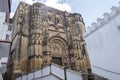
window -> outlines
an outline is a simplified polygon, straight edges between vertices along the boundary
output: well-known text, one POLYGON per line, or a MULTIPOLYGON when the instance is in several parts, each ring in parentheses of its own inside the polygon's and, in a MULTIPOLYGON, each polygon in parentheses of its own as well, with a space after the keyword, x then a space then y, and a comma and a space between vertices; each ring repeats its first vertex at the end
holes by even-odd
POLYGON ((6 34, 6 40, 9 40, 10 36, 9 34, 6 34))
POLYGON ((8 27, 8 31, 11 31, 12 27, 10 24, 8 27))
POLYGON ((47 21, 51 21, 51 19, 48 15, 47 20, 47 21))
POLYGON ((61 66, 62 66, 62 58, 60 57, 52 57, 52 59, 53 63, 57 64, 61 66))

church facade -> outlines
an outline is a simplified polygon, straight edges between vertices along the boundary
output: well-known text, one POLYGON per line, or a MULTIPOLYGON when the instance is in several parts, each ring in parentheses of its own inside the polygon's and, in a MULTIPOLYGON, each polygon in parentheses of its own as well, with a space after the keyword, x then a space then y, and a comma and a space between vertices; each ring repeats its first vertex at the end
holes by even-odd
POLYGON ((7 68, 8 68, 7 72, 5 74, 6 78, 13 79, 19 76, 20 75, 33 71, 39 70, 52 63, 54 63, 67 68, 80 72, 85 72, 89 74, 91 74, 91 67, 86 45, 84 38, 85 26, 83 19, 81 15, 77 13, 69 13, 65 11, 61 11, 48 7, 43 4, 39 3, 34 3, 33 5, 29 5, 23 2, 21 2, 18 7, 12 21, 13 25, 12 40, 12 44, 11 53, 8 59, 8 64, 7 68))

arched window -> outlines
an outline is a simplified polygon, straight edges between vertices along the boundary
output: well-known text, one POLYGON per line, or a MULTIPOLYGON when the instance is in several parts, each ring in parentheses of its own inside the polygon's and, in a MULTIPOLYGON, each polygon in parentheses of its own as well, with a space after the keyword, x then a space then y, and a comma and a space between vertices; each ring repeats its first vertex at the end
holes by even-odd
POLYGON ((51 21, 51 17, 49 15, 47 18, 47 21, 51 21))
POLYGON ((8 31, 11 31, 12 30, 12 26, 10 24, 8 27, 8 31))
POLYGON ((6 34, 6 40, 9 40, 10 36, 9 34, 6 34))

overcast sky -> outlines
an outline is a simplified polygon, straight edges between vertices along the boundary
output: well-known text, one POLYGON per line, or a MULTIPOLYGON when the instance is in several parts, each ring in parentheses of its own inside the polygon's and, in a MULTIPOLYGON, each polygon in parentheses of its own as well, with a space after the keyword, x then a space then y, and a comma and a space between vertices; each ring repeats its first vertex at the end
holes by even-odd
MULTIPOLYGON (((73 12, 77 13, 76 12, 81 14, 83 16, 85 24, 86 24, 86 27, 91 25, 92 22, 96 22, 96 19, 99 18, 103 18, 103 17, 102 15, 106 12, 111 12, 110 8, 113 6, 119 6, 119 0, 62 0, 66 2, 64 4, 60 4, 57 2, 61 0, 46 0, 46 2, 43 2, 47 5, 61 10, 67 10, 69 12, 73 12)), ((33 1, 35 2, 35 0, 16 0, 12 0, 12 12, 15 12, 16 11, 16 7, 17 7, 19 2, 22 1, 24 1, 31 4, 32 2, 33 1)), ((39 1, 45 1, 43 0, 36 0, 39 1)))

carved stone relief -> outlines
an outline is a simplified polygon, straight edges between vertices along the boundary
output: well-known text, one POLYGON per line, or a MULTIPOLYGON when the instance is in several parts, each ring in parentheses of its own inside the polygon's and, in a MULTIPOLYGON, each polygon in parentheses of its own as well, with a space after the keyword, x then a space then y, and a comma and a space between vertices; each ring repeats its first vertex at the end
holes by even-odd
MULTIPOLYGON (((26 50, 22 48, 25 51, 21 51, 23 52, 28 50, 27 60, 20 58, 22 59, 20 64, 23 66, 22 62, 28 62, 29 66, 28 67, 28 71, 38 70, 46 65, 48 65, 52 62, 54 62, 58 61, 59 65, 70 68, 70 69, 79 70, 77 71, 85 70, 88 68, 90 68, 90 64, 85 44, 84 37, 85 28, 82 17, 80 15, 71 13, 54 10, 53 10, 50 8, 38 3, 34 3, 33 5, 29 5, 29 10, 28 7, 26 8, 27 5, 23 4, 20 5, 19 8, 18 12, 16 13, 18 16, 19 17, 15 18, 17 20, 17 24, 18 32, 23 34, 21 34, 21 35, 25 37, 26 41, 28 38, 28 45, 26 44, 25 43, 23 38, 22 41, 21 40, 23 46, 25 45, 27 46, 26 50), (27 13, 26 11, 27 9, 27 13)), ((27 56, 23 54, 21 52, 22 56, 26 57, 27 56)), ((19 49, 17 49, 18 51, 19 53, 19 49)), ((19 45, 21 44, 16 43, 19 45)), ((20 35, 19 34, 15 34, 18 35, 20 35)), ((16 67, 18 66, 17 64, 16 67)), ((26 68, 21 68, 24 69, 26 68)))

